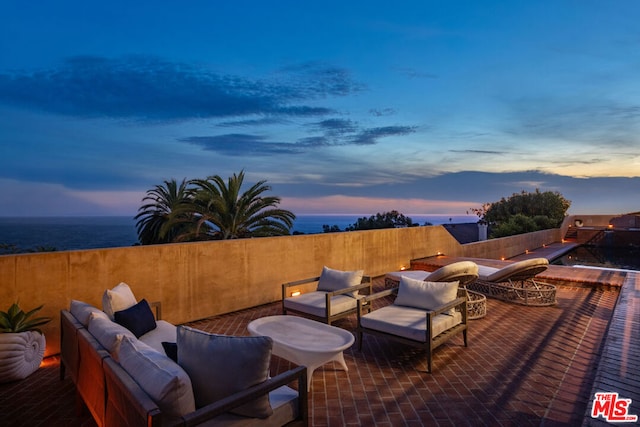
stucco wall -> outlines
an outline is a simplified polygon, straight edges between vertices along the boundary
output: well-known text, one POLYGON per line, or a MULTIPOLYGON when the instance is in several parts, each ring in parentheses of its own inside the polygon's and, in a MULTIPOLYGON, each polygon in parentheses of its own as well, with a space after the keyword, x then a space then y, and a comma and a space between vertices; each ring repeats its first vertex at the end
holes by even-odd
POLYGON ((525 251, 560 239, 560 228, 530 234, 461 245, 441 226, 409 228, 206 242, 0 256, 0 301, 6 306, 17 300, 25 310, 45 303, 42 313, 55 319, 43 328, 47 339, 47 355, 59 353, 59 310, 68 307, 71 299, 82 300, 100 307, 102 293, 122 281, 130 285, 138 299, 145 298, 150 302, 161 301, 163 319, 176 324, 234 311, 279 300, 281 296, 281 283, 319 275, 323 265, 338 269, 364 269, 367 275, 376 276, 410 266, 410 260, 439 254, 491 258, 509 258, 525 251))

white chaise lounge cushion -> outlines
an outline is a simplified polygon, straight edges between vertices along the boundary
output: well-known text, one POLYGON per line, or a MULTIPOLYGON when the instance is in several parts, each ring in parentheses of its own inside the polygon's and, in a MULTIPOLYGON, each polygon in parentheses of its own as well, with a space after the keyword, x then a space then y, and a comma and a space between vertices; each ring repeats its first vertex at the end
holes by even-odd
MULTIPOLYGON (((434 310, 443 305, 455 300, 457 296, 458 285, 458 281, 448 282, 426 282, 409 278, 402 275, 399 286, 397 297, 394 302, 395 305, 417 308, 428 311, 434 310)), ((454 308, 448 313, 453 314, 454 308)))
MULTIPOLYGON (((362 282, 364 272, 363 270, 351 271, 345 271, 335 270, 324 266, 318 283, 317 290, 320 291, 330 292, 339 290, 358 285, 362 282)), ((357 297, 358 291, 356 291, 351 293, 345 294, 353 297, 357 297)))
POLYGON ((126 283, 122 282, 112 289, 105 290, 103 294, 102 301, 103 310, 113 321, 115 312, 125 310, 137 304, 137 301, 129 286, 126 283))
MULTIPOLYGON (((426 310, 392 304, 376 310, 361 317, 361 324, 363 327, 399 336, 421 342, 426 342, 426 329, 427 325, 426 316, 426 310)), ((460 312, 454 312, 454 315, 441 314, 434 317, 432 324, 433 328, 432 333, 432 338, 456 325, 461 323, 462 317, 460 312)))
POLYGON ((162 353, 160 353, 138 340, 120 335, 116 342, 113 357, 123 368, 155 402, 163 413, 170 417, 179 417, 195 411, 195 402, 191 380, 185 371, 177 364, 162 353))
MULTIPOLYGON (((299 311, 320 317, 324 317, 327 315, 326 308, 326 298, 327 292, 321 291, 315 291, 284 299, 284 308, 299 311)), ((346 295, 336 295, 331 298, 331 313, 332 315, 341 313, 353 309, 357 307, 357 299, 351 297, 346 295)))
POLYGON ((479 277, 481 280, 499 283, 510 279, 517 275, 524 277, 532 277, 548 268, 549 263, 546 258, 534 258, 516 262, 499 269, 483 266, 479 267, 479 277))

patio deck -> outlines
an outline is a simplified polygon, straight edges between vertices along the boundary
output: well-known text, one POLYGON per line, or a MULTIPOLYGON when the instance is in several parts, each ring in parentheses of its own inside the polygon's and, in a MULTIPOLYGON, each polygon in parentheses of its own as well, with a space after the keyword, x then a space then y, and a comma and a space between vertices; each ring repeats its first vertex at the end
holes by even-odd
MULTIPOLYGON (((470 322, 469 347, 464 348, 461 336, 435 350, 433 374, 419 372, 425 359, 423 351, 371 336, 365 335, 362 352, 355 346, 344 352, 349 371, 345 372, 332 362, 314 372, 309 400, 310 426, 374 425, 378 426, 467 425, 508 426, 523 425, 568 426, 597 423, 588 416, 595 381, 604 388, 622 384, 621 397, 635 399, 630 413, 637 414, 639 384, 627 385, 617 381, 638 370, 638 333, 637 328, 640 274, 632 274, 625 283, 623 313, 614 313, 619 292, 617 287, 559 286, 557 307, 527 307, 488 299, 487 317, 470 322), (607 357, 607 367, 598 364, 602 357, 607 357), (615 370, 616 363, 625 369, 615 370)), ((0 385, 0 410, 3 426, 95 426, 89 414, 75 416, 75 391, 69 378, 59 381, 59 359, 51 356, 38 371, 23 381, 0 385)), ((266 305, 190 323, 190 325, 211 332, 247 336, 246 325, 253 319, 281 313, 280 302, 266 305)), ((274 356, 272 363, 272 374, 288 369, 292 364, 274 356)), ((355 330, 355 315, 334 323, 339 327, 355 330)), ((376 290, 385 287, 381 276, 373 282, 376 290)))

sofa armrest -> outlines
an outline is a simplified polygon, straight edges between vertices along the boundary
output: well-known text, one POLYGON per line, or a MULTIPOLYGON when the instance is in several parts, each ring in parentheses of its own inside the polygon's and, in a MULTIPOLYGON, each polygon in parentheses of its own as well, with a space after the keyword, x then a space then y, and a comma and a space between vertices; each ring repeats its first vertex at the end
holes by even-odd
POLYGON ((264 382, 239 392, 233 394, 225 398, 198 409, 191 413, 183 416, 184 426, 196 426, 218 416, 230 411, 234 408, 251 401, 293 381, 297 381, 298 397, 298 418, 305 426, 308 420, 307 370, 305 366, 299 366, 269 379, 264 382))

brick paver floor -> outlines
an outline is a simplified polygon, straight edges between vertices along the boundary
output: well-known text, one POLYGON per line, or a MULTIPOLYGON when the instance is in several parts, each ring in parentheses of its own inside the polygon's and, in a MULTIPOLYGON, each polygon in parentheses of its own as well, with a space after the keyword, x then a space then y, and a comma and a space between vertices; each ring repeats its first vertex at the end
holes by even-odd
MULTIPOLYGON (((355 346, 344 352, 349 371, 345 372, 332 362, 316 370, 313 376, 309 405, 311 426, 414 426, 431 425, 454 426, 524 426, 528 425, 563 426, 580 425, 586 411, 604 336, 618 295, 616 290, 560 286, 557 293, 558 305, 553 307, 526 307, 489 299, 486 318, 470 321, 469 347, 464 348, 461 336, 435 350, 433 374, 423 372, 425 357, 424 351, 365 334, 362 352, 355 346)), ((88 414, 76 418, 74 390, 69 378, 59 381, 59 360, 55 357, 47 359, 44 366, 23 382, 0 384, 0 410, 3 426, 94 426, 88 414)), ((214 333, 247 335, 246 324, 253 319, 281 313, 280 303, 274 303, 189 324, 214 333)), ((288 361, 273 357, 272 373, 282 372, 292 366, 288 361)), ((353 332, 356 321, 355 316, 334 323, 353 332)), ((384 285, 381 277, 374 282, 378 290, 384 285)))

